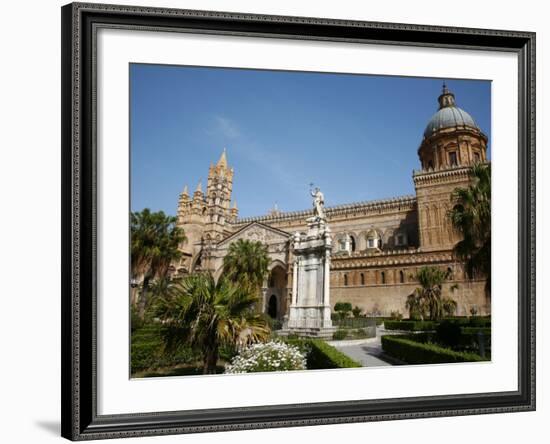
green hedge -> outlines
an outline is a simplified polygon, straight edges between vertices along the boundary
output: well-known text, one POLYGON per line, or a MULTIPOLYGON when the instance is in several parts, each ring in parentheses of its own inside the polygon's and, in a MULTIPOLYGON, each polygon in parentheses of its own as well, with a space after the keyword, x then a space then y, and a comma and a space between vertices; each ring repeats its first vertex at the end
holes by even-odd
POLYGON ((491 317, 469 317, 471 318, 463 317, 448 317, 450 318, 445 318, 440 321, 400 320, 402 321, 390 320, 385 320, 384 323, 385 329, 390 330, 417 331, 426 331, 435 330, 441 322, 446 322, 459 325, 464 328, 475 328, 476 330, 483 329, 488 329, 490 332, 491 322, 491 317))
POLYGON ((345 368, 350 368, 361 367, 361 364, 360 364, 330 345, 323 341, 318 339, 308 340, 312 350, 308 353, 307 364, 308 369, 322 369, 345 368))
POLYGON ((319 339, 286 339, 285 342, 296 346, 307 355, 307 369, 324 369, 347 368, 352 368, 361 367, 361 364, 355 361, 344 354, 324 341, 319 339))
POLYGON ((472 362, 485 361, 479 355, 471 353, 459 352, 430 343, 423 343, 415 341, 411 335, 386 335, 381 338, 383 351, 391 356, 409 364, 426 364, 443 363, 472 362))
POLYGON ((450 317, 443 319, 445 320, 460 324, 462 326, 478 327, 482 327, 487 328, 491 326, 491 316, 474 316, 472 317, 450 317))
POLYGON ((435 330, 437 323, 432 321, 413 321, 409 320, 401 321, 392 321, 388 320, 384 322, 384 328, 387 330, 392 330, 415 331, 426 331, 435 330))
POLYGON ((197 354, 187 347, 182 347, 173 352, 169 352, 164 349, 164 343, 162 337, 162 327, 157 325, 148 325, 133 332, 131 338, 131 372, 134 373, 139 371, 195 362, 198 359, 197 354))
POLYGON ((359 317, 357 318, 347 318, 343 319, 337 318, 333 319, 333 325, 337 327, 344 328, 359 328, 376 327, 376 320, 373 318, 359 317))
POLYGON ((472 327, 468 326, 466 327, 461 327, 461 330, 462 334, 476 334, 480 332, 485 336, 491 337, 491 327, 472 327))

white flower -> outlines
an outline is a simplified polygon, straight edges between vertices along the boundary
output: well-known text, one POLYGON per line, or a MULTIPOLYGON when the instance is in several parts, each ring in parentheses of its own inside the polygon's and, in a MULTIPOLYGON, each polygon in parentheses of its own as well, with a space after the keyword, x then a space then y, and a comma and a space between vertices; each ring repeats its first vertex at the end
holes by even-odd
POLYGON ((306 360, 304 356, 297 347, 280 342, 272 342, 254 344, 240 351, 240 354, 236 356, 232 359, 231 363, 226 365, 226 373, 238 373, 253 372, 276 371, 301 370, 306 370, 306 360))

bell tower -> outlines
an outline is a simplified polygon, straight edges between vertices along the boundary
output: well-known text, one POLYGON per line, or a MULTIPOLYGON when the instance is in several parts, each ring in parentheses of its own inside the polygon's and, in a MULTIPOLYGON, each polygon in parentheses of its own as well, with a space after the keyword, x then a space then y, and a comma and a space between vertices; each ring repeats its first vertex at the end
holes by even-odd
POLYGON ((206 231, 205 229, 206 240, 216 242, 221 239, 226 223, 233 220, 237 217, 237 210, 235 205, 233 209, 231 207, 231 200, 234 170, 228 166, 226 149, 224 149, 217 163, 210 166, 208 178, 206 194, 207 212, 206 231))
POLYGON ((439 109, 432 117, 425 129, 423 139, 417 151, 422 169, 413 173, 413 178, 417 197, 420 246, 423 251, 451 250, 459 239, 459 235, 452 226, 448 214, 452 207, 451 195, 457 187, 465 187, 469 185, 471 167, 477 163, 486 163, 487 136, 483 133, 469 114, 455 104, 455 95, 443 84, 442 92, 438 98, 439 109))

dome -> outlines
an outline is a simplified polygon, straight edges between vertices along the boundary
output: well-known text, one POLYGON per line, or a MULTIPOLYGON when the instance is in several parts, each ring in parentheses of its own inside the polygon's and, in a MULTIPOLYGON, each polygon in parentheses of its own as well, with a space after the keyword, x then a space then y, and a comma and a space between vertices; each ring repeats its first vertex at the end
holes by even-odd
POLYGON ((424 138, 431 136, 436 131, 447 128, 459 128, 468 127, 479 130, 479 128, 472 117, 467 112, 456 106, 453 94, 449 92, 444 84, 442 95, 439 98, 440 108, 431 118, 424 131, 424 138))

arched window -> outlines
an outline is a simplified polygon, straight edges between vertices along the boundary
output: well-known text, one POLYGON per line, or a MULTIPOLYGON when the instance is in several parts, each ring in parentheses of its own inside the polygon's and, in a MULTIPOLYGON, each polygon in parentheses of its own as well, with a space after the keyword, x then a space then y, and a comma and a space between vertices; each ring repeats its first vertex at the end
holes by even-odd
POLYGON ((384 284, 386 283, 386 278, 385 273, 383 270, 381 273, 381 283, 384 284))
POLYGON ((348 275, 346 274, 344 274, 344 286, 348 286, 348 275))
POLYGON ((401 270, 399 273, 399 275, 400 283, 404 283, 404 272, 401 270))
POLYGON ((353 253, 356 249, 356 244, 355 237, 351 235, 350 236, 350 248, 353 253))
POLYGON ((361 273, 360 276, 361 285, 365 285, 365 278, 364 273, 361 273))

